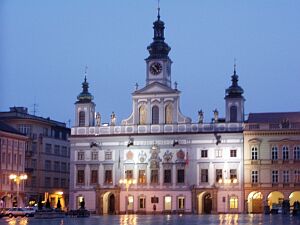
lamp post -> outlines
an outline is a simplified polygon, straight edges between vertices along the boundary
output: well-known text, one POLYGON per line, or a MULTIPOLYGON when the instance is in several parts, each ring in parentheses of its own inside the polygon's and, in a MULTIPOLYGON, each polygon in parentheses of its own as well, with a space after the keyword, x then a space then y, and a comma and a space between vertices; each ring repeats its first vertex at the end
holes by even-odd
POLYGON ((19 195, 20 183, 22 180, 26 180, 28 178, 27 175, 28 174, 15 175, 17 174, 11 174, 9 177, 9 179, 14 181, 16 183, 17 187, 17 208, 19 205, 19 195))
POLYGON ((136 179, 129 178, 131 179, 123 178, 125 179, 120 179, 119 182, 120 184, 124 184, 126 188, 127 200, 127 206, 128 204, 126 211, 127 214, 129 203, 130 203, 129 201, 128 190, 130 186, 130 185, 135 184, 137 183, 136 179))

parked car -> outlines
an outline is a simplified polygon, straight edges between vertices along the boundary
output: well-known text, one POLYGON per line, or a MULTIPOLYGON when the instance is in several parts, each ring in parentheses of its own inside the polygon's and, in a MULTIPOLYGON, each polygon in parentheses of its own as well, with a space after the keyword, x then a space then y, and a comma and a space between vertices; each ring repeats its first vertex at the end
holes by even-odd
POLYGON ((28 217, 30 216, 34 216, 35 212, 35 210, 32 210, 24 208, 11 208, 6 211, 5 215, 11 217, 24 216, 28 217))

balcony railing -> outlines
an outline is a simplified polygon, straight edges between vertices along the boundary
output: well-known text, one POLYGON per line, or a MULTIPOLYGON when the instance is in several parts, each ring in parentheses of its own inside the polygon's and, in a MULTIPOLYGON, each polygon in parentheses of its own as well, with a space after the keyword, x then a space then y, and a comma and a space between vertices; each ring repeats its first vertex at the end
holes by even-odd
POLYGON ((154 125, 133 125, 111 126, 105 126, 83 127, 74 127, 70 130, 72 135, 93 135, 98 136, 102 135, 123 134, 133 134, 154 133, 152 134, 161 133, 190 133, 213 132, 242 132, 243 128, 243 123, 216 123, 214 124, 168 124, 158 125, 160 124, 154 125))

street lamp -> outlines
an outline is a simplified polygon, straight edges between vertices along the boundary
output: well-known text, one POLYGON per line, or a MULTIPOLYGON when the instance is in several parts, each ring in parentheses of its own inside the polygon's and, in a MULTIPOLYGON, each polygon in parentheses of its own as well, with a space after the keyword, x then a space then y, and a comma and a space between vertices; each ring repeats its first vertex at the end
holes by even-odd
POLYGON ((22 180, 26 180, 28 178, 27 175, 28 174, 15 175, 17 174, 11 174, 9 177, 9 179, 14 181, 15 183, 16 181, 17 189, 17 208, 19 204, 19 195, 20 183, 22 180))
POLYGON ((126 188, 127 193, 128 191, 128 190, 131 184, 135 184, 138 182, 134 179, 128 179, 124 178, 126 179, 120 179, 119 182, 120 184, 124 184, 126 188))

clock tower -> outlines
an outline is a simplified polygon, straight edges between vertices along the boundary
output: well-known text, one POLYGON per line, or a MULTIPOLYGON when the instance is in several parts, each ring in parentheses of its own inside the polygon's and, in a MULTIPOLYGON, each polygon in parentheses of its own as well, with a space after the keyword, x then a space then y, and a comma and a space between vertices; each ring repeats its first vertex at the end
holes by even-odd
POLYGON ((154 34, 153 41, 147 48, 150 54, 148 58, 146 58, 146 85, 156 82, 158 82, 166 86, 171 87, 171 66, 172 62, 168 55, 168 54, 171 49, 165 41, 164 34, 164 22, 160 18, 160 10, 158 7, 158 13, 157 20, 153 24, 154 34))

